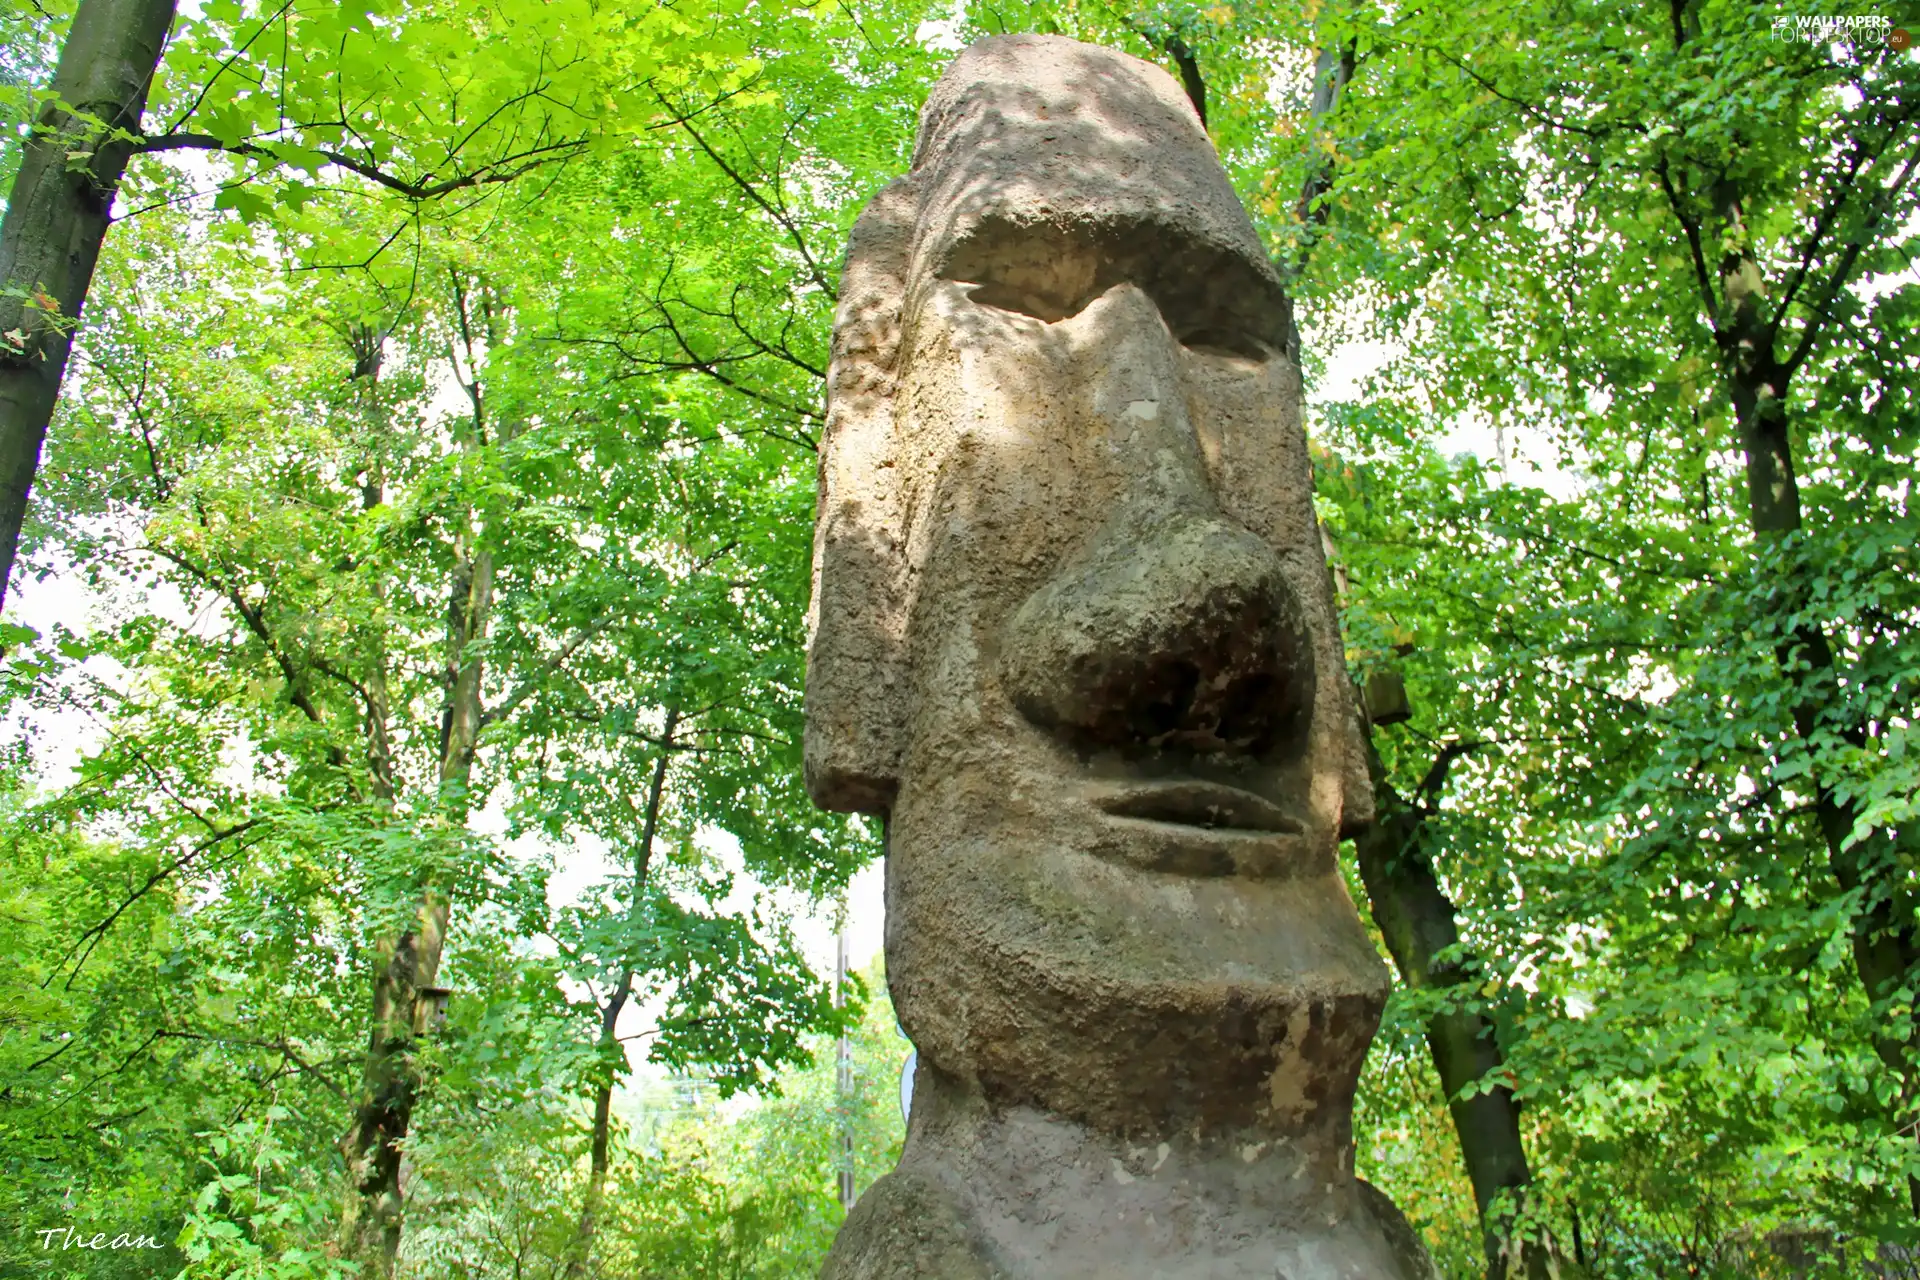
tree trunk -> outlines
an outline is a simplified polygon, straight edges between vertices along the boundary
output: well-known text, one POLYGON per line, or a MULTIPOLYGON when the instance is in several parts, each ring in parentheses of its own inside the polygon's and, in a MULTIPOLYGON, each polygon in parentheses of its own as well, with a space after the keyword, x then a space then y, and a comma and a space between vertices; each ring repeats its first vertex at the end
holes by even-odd
POLYGON ((175 10, 174 0, 80 0, 50 88, 57 97, 40 108, 0 225, 0 609, 4 603, 30 490, 63 377, 75 329, 109 221, 109 212, 133 142, 110 131, 137 135, 150 86, 175 10))
POLYGON ((445 897, 428 893, 411 929, 398 937, 382 941, 377 950, 372 1028, 359 1108, 346 1142, 351 1190, 341 1224, 342 1246, 347 1256, 367 1264, 370 1276, 391 1276, 399 1248, 404 1204, 400 1173, 402 1149, 420 1083, 413 1051, 415 1037, 425 1032, 432 1009, 421 993, 434 983, 448 916, 445 897))
MULTIPOLYGON (((1719 333, 1745 461, 1749 526, 1758 541, 1800 532, 1803 519, 1785 403, 1791 371, 1776 360, 1769 328, 1761 320, 1764 281, 1758 263, 1742 252, 1730 254, 1721 269, 1726 314, 1719 333)), ((1827 778, 1814 774, 1814 817, 1829 853, 1829 868, 1844 891, 1861 893, 1861 908, 1853 923, 1852 948, 1860 978, 1871 1001, 1885 1000, 1903 985, 1920 957, 1920 939, 1913 926, 1914 902, 1900 867, 1901 831, 1883 830, 1850 847, 1846 844, 1858 817, 1857 806, 1838 795, 1827 778)), ((1829 638, 1819 626, 1801 622, 1775 650, 1781 672, 1798 685, 1791 711, 1797 734, 1812 748, 1823 727, 1834 730, 1827 713, 1840 695, 1835 656, 1829 638)), ((1902 1102, 1911 1106, 1917 1093, 1915 1044, 1883 1030, 1874 1035, 1875 1052, 1902 1083, 1902 1102)), ((1838 737, 1858 749, 1869 745, 1864 727, 1856 722, 1838 725, 1838 737)), ((1805 600, 1791 586, 1776 597, 1782 615, 1799 614, 1805 600)), ((1910 1208, 1920 1217, 1920 1180, 1909 1178, 1910 1208)), ((1731 226, 1740 226, 1737 205, 1723 211, 1731 226)))
MULTIPOLYGON (((1439 1013, 1428 1022, 1424 1035, 1454 1123, 1481 1220, 1490 1278, 1565 1276, 1570 1271, 1550 1240, 1532 1242, 1508 1232, 1494 1209, 1500 1196, 1508 1213, 1522 1209, 1531 1177, 1519 1129, 1519 1107, 1505 1084, 1462 1098, 1462 1090, 1501 1071, 1504 1063, 1491 1020, 1477 1012, 1439 1013)), ((1472 975, 1458 961, 1440 962, 1440 954, 1460 943, 1456 913, 1420 843, 1428 811, 1408 803, 1389 783, 1369 735, 1367 750, 1375 795, 1376 821, 1354 842, 1371 912, 1405 985, 1416 990, 1444 989, 1470 981, 1472 975)), ((1447 761, 1444 756, 1435 771, 1443 776, 1447 761)))
POLYGON ((1343 46, 1327 46, 1318 51, 1314 71, 1314 86, 1308 109, 1309 137, 1318 154, 1303 182, 1295 213, 1302 236, 1290 262, 1285 264, 1291 276, 1297 277, 1304 271, 1313 250, 1331 215, 1326 199, 1334 183, 1332 152, 1320 149, 1324 129, 1342 99, 1357 66, 1357 40, 1350 40, 1343 46))
MULTIPOLYGON (((410 927, 377 947, 372 1024, 360 1106, 346 1142, 351 1187, 341 1232, 347 1255, 368 1264, 374 1276, 390 1276, 399 1249, 404 1202, 400 1176, 402 1150, 420 1083, 412 1046, 427 1031, 451 904, 442 886, 426 885, 410 927)), ((439 778, 442 798, 452 826, 463 827, 468 813, 468 790, 480 722, 481 662, 468 651, 484 636, 491 603, 492 565, 490 552, 471 553, 463 538, 454 569, 449 614, 449 687, 443 716, 439 778)))
MULTIPOLYGON (((604 1197, 606 1176, 610 1166, 611 1098, 621 1051, 616 1033, 617 1020, 633 990, 634 971, 626 968, 602 1009, 599 1047, 604 1074, 595 1087, 594 1121, 591 1139, 589 1177, 565 1275, 571 1279, 586 1276, 593 1238, 604 1197)), ((664 791, 664 785, 671 752, 675 749, 674 735, 681 719, 679 708, 667 709, 660 748, 651 779, 633 873, 629 920, 637 928, 664 791)))
MULTIPOLYGON (((606 1178, 610 1163, 612 1074, 596 1083, 593 1127, 591 1140, 589 1178, 584 1194, 574 1242, 565 1273, 568 1278, 587 1276, 592 1243, 604 1199, 606 1178)), ((605 1006, 601 1048, 603 1054, 618 1053, 618 1042, 611 1030, 630 993, 622 990, 605 1006)))
POLYGON ((1168 34, 1161 43, 1166 54, 1173 59, 1178 70, 1182 86, 1203 128, 1207 128, 1206 85, 1195 54, 1178 34, 1168 34))
MULTIPOLYGON (((1446 1099, 1475 1198, 1491 1280, 1513 1277, 1571 1280, 1584 1272, 1562 1255, 1553 1239, 1516 1237, 1495 1210, 1503 1208, 1507 1217, 1522 1209, 1532 1179, 1519 1129, 1519 1105, 1505 1083, 1463 1098, 1464 1088, 1501 1073, 1505 1065, 1491 1020, 1479 1013, 1439 1013, 1429 1020, 1423 1033, 1446 1099)), ((1443 989, 1469 982, 1472 976, 1460 959, 1442 963, 1438 957, 1459 944, 1458 911, 1441 885, 1422 841, 1431 808, 1407 801, 1391 784, 1373 739, 1374 724, 1364 715, 1360 723, 1376 811, 1373 823, 1355 839, 1356 856, 1371 914, 1405 986, 1417 990, 1443 989)), ((1453 762, 1471 746, 1457 743, 1443 748, 1417 790, 1416 797, 1439 793, 1453 762)), ((1338 600, 1345 600, 1350 586, 1333 540, 1323 527, 1320 532, 1338 600)), ((1403 688, 1397 695, 1398 718, 1408 718, 1403 688)))
MULTIPOLYGON (((363 690, 368 767, 375 804, 390 812, 398 795, 386 639, 377 618, 385 612, 386 583, 377 577, 372 586, 376 619, 365 638, 366 670, 363 690)), ((355 360, 353 376, 359 413, 365 425, 360 483, 363 513, 372 511, 385 503, 385 461, 390 443, 390 422, 378 383, 383 363, 384 333, 364 324, 352 330, 349 339, 355 360)))
MULTIPOLYGON (((438 971, 452 904, 443 886, 426 884, 410 926, 397 936, 382 940, 376 951, 372 1023, 360 1105, 345 1141, 350 1185, 340 1234, 345 1255, 364 1263, 373 1277, 391 1276, 400 1244, 404 1204, 400 1159, 421 1082, 412 1047, 435 1013, 438 971)), ((450 826, 463 829, 470 812, 470 784, 480 730, 484 722, 483 664, 476 652, 486 636, 493 600, 493 556, 478 542, 476 513, 470 509, 455 539, 448 597, 445 685, 438 768, 439 801, 450 826)), ((471 381, 462 383, 472 406, 471 430, 461 446, 470 457, 477 456, 488 438, 485 407, 475 367, 468 294, 456 279, 454 292, 471 381)))
MULTIPOLYGON (((1747 518, 1756 542, 1788 536, 1804 528, 1786 404, 1791 379, 1827 320, 1825 305, 1814 305, 1793 354, 1782 362, 1775 348, 1786 318, 1784 304, 1769 317, 1766 274, 1752 252, 1743 191, 1724 175, 1711 187, 1711 224, 1690 206, 1665 157, 1654 166, 1662 191, 1686 238, 1734 407, 1747 478, 1747 518), (1718 265, 1720 295, 1716 303, 1704 248, 1716 239, 1726 247, 1718 265)), ((1920 937, 1913 925, 1915 904, 1901 862, 1913 855, 1914 833, 1894 828, 1847 847, 1859 811, 1815 771, 1814 815, 1836 880, 1844 891, 1861 893, 1861 908, 1853 923, 1852 947, 1858 973, 1870 999, 1877 1002, 1900 990, 1920 958, 1920 937)), ((1796 732, 1812 750, 1823 727, 1857 749, 1868 746, 1866 727, 1858 722, 1833 724, 1829 714, 1841 698, 1830 637, 1816 624, 1801 621, 1775 649, 1780 670, 1796 687, 1792 711, 1796 732)), ((1920 1025, 1903 1037, 1884 1028, 1874 1035, 1874 1051, 1901 1082, 1902 1108, 1910 1108, 1920 1093, 1920 1025)), ((1882 204, 1867 225, 1857 228, 1832 270, 1825 297, 1836 297, 1886 210, 1882 204)), ((1698 33, 1686 0, 1670 0, 1673 43, 1678 50, 1698 33)), ((1772 596, 1778 618, 1800 615, 1806 600, 1790 583, 1772 596)), ((1920 1218, 1920 1179, 1908 1177, 1910 1208, 1920 1218)), ((1810 272, 1819 246, 1819 237, 1808 244, 1802 267, 1810 272)), ((1891 190, 1912 176, 1911 162, 1891 190)))
MULTIPOLYGON (((354 1189, 343 1212, 342 1243, 349 1256, 372 1260, 389 1268, 398 1248, 402 1209, 398 1139, 404 1135, 414 1092, 413 1078, 404 1059, 417 1025, 414 1010, 421 981, 419 941, 412 932, 382 940, 377 951, 371 1038, 361 1100, 344 1144, 354 1189)), ((368 638, 370 661, 363 687, 369 777, 375 805, 390 812, 398 793, 390 733, 390 709, 384 639, 376 635, 368 638)), ((362 510, 371 510, 384 501, 384 478, 380 452, 386 432, 378 411, 379 346, 355 334, 355 371, 359 408, 368 431, 366 469, 362 482, 362 510)))

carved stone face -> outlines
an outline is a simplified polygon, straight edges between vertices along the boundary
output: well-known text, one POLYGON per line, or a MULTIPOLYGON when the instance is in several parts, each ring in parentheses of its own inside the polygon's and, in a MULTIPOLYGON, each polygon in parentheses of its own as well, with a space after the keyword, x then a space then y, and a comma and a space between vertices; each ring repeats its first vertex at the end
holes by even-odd
POLYGON ((816 618, 808 682, 808 783, 822 805, 889 813, 888 975, 900 1017, 928 1066, 967 1087, 1118 1131, 1268 1127, 1344 1143, 1350 1094, 1385 991, 1385 972, 1361 929, 1333 861, 1342 823, 1365 819, 1366 784, 1312 497, 1289 307, 1198 123, 1170 78, 1143 63, 1042 36, 978 44, 959 60, 928 103, 913 173, 877 198, 855 233, 842 297, 816 549, 816 618))

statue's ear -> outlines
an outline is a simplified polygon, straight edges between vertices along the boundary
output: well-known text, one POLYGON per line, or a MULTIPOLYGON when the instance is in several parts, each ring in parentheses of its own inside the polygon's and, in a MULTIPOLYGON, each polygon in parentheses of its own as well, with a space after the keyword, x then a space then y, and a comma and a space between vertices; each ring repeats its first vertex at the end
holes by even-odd
POLYGON ((1368 737, 1372 728, 1363 702, 1346 673, 1343 629, 1340 624, 1342 602, 1349 596, 1348 577, 1336 545, 1325 525, 1316 521, 1323 555, 1328 568, 1326 606, 1336 629, 1333 651, 1342 678, 1326 691, 1335 698, 1334 722, 1342 728, 1336 735, 1340 760, 1343 805, 1339 835, 1342 840, 1359 837, 1377 819, 1370 759, 1372 749, 1368 737))
MULTIPOLYGON (((1372 780, 1367 768, 1366 758, 1368 746, 1362 735, 1366 732, 1361 712, 1356 706, 1352 720, 1355 730, 1342 736, 1342 775, 1343 809, 1339 834, 1341 839, 1358 838, 1376 819, 1376 808, 1372 780)), ((1357 702, 1349 692, 1347 696, 1349 703, 1357 702)))
POLYGON ((806 686, 805 781, 814 802, 829 810, 884 812, 892 808, 909 700, 903 664, 905 555, 900 480, 896 466, 894 408, 906 274, 919 207, 909 177, 885 187, 864 210, 850 237, 833 334, 826 427, 820 444, 806 686))

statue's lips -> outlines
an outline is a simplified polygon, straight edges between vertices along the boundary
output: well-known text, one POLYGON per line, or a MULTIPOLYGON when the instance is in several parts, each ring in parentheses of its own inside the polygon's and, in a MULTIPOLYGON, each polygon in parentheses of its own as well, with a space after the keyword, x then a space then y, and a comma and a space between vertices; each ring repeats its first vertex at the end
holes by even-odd
POLYGON ((1117 817, 1227 831, 1273 834, 1301 834, 1303 826, 1271 801, 1239 788, 1195 780, 1130 785, 1094 797, 1095 806, 1117 817))
POLYGON ((1262 879, 1297 873, 1305 826, 1272 801, 1240 788, 1198 780, 1180 780, 1113 785, 1084 793, 1091 805, 1115 820, 1090 851, 1143 870, 1197 877, 1239 877, 1262 879))

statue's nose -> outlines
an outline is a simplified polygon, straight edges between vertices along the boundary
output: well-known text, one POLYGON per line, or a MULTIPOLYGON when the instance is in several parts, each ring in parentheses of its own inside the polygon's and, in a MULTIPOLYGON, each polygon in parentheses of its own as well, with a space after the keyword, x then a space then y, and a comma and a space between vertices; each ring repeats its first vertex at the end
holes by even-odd
POLYGON ((1018 607, 1000 638, 1002 685, 1025 717, 1085 748, 1174 747, 1206 753, 1264 754, 1296 737, 1313 694, 1314 665, 1302 608, 1272 547, 1225 513, 1210 486, 1187 413, 1180 350, 1150 299, 1130 285, 1105 295, 1070 323, 1086 325, 1083 398, 1091 430, 1104 433, 1124 476, 1117 509, 1093 540, 1018 607))

